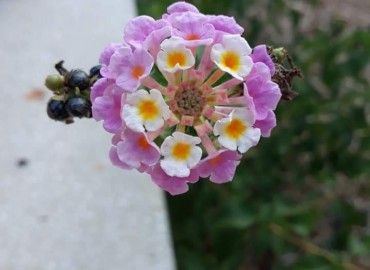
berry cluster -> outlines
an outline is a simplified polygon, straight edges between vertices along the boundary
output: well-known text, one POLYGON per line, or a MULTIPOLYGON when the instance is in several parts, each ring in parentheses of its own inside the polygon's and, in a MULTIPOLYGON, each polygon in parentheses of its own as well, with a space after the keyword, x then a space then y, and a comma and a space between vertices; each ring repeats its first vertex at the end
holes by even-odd
POLYGON ((81 69, 76 69, 69 71, 63 67, 63 61, 61 61, 55 65, 55 67, 59 74, 48 75, 45 82, 46 87, 54 93, 54 96, 49 99, 47 106, 47 113, 50 118, 58 121, 62 121, 68 124, 73 123, 73 117, 84 118, 82 117, 90 118, 92 117, 92 113, 90 97, 91 86, 101 77, 100 72, 101 65, 94 66, 90 70, 89 75, 81 69))

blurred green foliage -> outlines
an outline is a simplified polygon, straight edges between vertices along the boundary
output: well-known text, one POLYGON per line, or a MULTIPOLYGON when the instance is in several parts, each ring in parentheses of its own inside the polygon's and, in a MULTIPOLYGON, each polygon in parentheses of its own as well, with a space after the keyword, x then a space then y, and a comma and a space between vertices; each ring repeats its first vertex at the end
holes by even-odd
MULTIPOLYGON (((179 270, 194 270, 213 269, 217 270, 320 269, 370 269, 370 89, 369 85, 370 61, 370 29, 361 29, 326 12, 318 1, 293 1, 281 0, 269 1, 247 0, 195 0, 191 1, 204 13, 235 16, 236 20, 245 28, 245 37, 252 46, 264 43, 275 46, 285 46, 306 78, 294 81, 294 88, 301 94, 292 102, 281 102, 276 112, 278 123, 270 138, 262 139, 259 145, 248 152, 239 168, 233 182, 223 185, 216 185, 204 180, 193 186, 187 194, 175 197, 167 196, 176 255, 179 270)), ((159 18, 171 1, 138 0, 139 13, 159 18)))

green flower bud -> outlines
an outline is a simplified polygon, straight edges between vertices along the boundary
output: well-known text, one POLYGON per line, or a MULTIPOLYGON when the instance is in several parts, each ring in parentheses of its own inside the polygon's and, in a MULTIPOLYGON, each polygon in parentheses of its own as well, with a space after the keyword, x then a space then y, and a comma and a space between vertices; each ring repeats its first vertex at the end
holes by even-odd
POLYGON ((274 55, 276 59, 276 62, 280 63, 286 58, 287 54, 287 52, 285 48, 281 47, 279 48, 274 48, 272 51, 272 55, 274 55))

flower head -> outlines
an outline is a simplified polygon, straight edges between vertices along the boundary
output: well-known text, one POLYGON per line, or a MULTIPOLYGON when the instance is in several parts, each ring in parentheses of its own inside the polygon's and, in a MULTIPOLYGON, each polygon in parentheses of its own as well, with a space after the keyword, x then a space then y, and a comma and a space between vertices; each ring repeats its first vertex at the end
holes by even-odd
POLYGON ((215 183, 223 183, 231 181, 243 154, 258 143, 261 136, 269 136, 276 123, 274 111, 281 95, 278 86, 271 79, 273 65, 265 46, 258 46, 253 50, 241 35, 243 30, 232 17, 201 14, 195 6, 184 2, 179 2, 169 6, 166 14, 159 21, 147 16, 140 16, 131 20, 124 30, 124 43, 109 45, 102 54, 101 61, 104 69, 103 78, 97 81, 92 90, 93 112, 95 119, 104 121, 104 127, 110 132, 114 133, 110 157, 113 164, 124 169, 135 169, 149 174, 156 185, 174 195, 187 192, 189 183, 196 183, 200 177, 208 178, 215 183))

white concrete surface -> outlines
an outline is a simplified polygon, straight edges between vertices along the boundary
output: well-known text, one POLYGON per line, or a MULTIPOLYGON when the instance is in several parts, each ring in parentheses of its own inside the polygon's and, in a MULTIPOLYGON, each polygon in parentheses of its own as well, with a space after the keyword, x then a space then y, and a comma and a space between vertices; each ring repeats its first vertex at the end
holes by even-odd
POLYGON ((59 0, 0 0, 0 113, 1 117, 0 140, 0 270, 173 270, 174 265, 166 212, 162 193, 146 176, 133 172, 126 172, 111 166, 108 157, 110 137, 94 120, 82 120, 68 126, 48 119, 45 110, 46 103, 51 93, 41 100, 28 97, 34 89, 45 89, 43 82, 46 75, 55 72, 53 66, 59 60, 64 59, 66 68, 79 67, 87 69, 96 63, 100 52, 108 42, 121 40, 124 25, 135 13, 134 2, 130 0, 89 1, 59 0), (19 167, 16 162, 22 158, 28 161, 27 165, 19 167))

